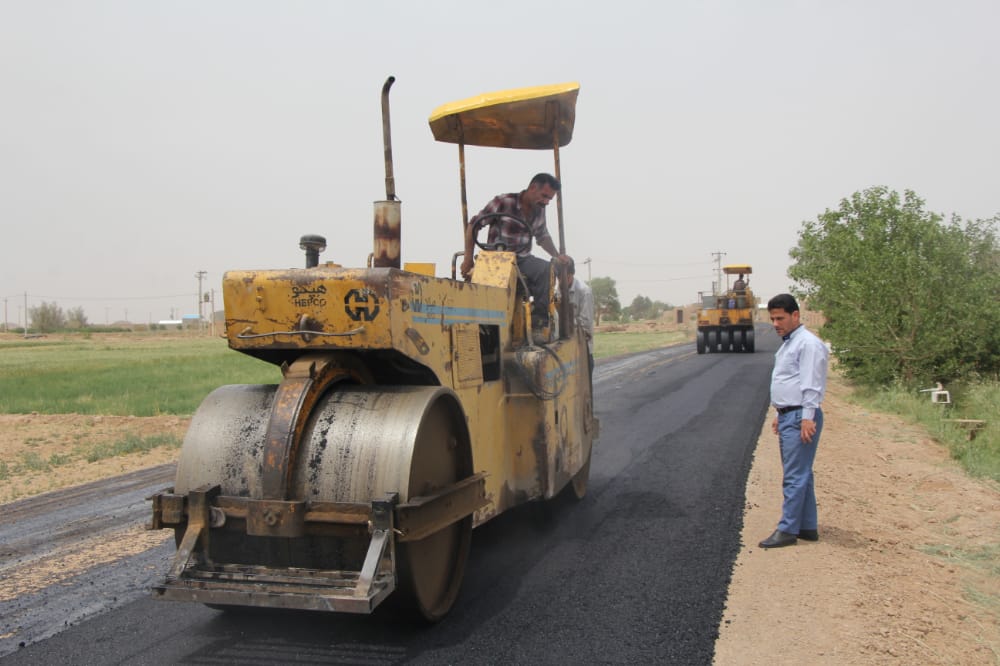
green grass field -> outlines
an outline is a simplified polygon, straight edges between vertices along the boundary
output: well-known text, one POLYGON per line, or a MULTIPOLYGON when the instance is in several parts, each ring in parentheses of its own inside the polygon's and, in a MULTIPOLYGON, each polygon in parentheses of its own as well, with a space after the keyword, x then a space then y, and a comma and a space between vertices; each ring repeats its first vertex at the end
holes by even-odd
MULTIPOLYGON (((281 377, 277 367, 230 350, 224 339, 207 337, 161 338, 150 335, 96 336, 68 336, 61 339, 0 339, 0 413, 24 413, 57 414, 66 413, 147 416, 170 414, 190 415, 209 392, 220 385, 244 383, 277 383, 281 377)), ((666 346, 683 340, 682 333, 633 333, 616 332, 598 334, 595 339, 595 357, 600 358, 666 346)))
POLYGON ((238 383, 277 383, 281 378, 277 367, 228 349, 225 340, 207 337, 171 339, 149 336, 130 338, 119 336, 107 339, 95 336, 58 340, 0 340, 0 413, 31 413, 50 414, 67 413, 148 416, 170 414, 191 415, 205 396, 219 385, 238 383))
MULTIPOLYGON (((209 392, 224 384, 255 383, 277 383, 281 378, 279 368, 228 349, 225 339, 204 337, 164 338, 155 336, 99 335, 27 340, 11 337, 0 341, 0 413, 81 414, 134 416, 191 415, 209 392)), ((901 389, 856 392, 856 399, 873 409, 901 414, 912 421, 922 423, 934 437, 946 444, 971 475, 1000 480, 1000 426, 995 417, 1000 399, 1000 384, 985 382, 952 390, 956 406, 944 408, 930 403, 926 396, 901 389), (970 442, 966 431, 948 419, 986 419, 986 427, 970 442)), ((686 342, 686 332, 612 332, 596 334, 594 358, 612 357, 686 342)))
POLYGON ((683 331, 651 332, 617 332, 597 333, 594 338, 594 357, 597 359, 639 352, 668 346, 687 341, 691 337, 683 331))

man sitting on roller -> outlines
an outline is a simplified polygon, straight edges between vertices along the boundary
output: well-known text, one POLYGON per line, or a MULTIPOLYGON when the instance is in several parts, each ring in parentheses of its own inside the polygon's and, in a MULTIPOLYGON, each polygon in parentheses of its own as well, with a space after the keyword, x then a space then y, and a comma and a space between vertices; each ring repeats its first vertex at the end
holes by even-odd
POLYGON ((465 236, 465 250, 461 273, 466 280, 470 279, 474 263, 473 252, 477 222, 489 214, 493 219, 486 222, 490 227, 488 238, 490 244, 503 243, 508 251, 516 252, 518 268, 524 277, 533 300, 532 313, 533 329, 548 326, 548 313, 550 274, 550 262, 531 254, 533 237, 543 249, 557 261, 564 264, 570 262, 570 256, 558 252, 547 229, 545 214, 545 208, 561 188, 559 180, 547 173, 539 173, 532 178, 527 189, 517 193, 502 194, 495 197, 475 216, 469 221, 465 236), (515 219, 501 217, 496 214, 506 214, 515 219), (527 228, 517 222, 518 218, 527 224, 527 228))

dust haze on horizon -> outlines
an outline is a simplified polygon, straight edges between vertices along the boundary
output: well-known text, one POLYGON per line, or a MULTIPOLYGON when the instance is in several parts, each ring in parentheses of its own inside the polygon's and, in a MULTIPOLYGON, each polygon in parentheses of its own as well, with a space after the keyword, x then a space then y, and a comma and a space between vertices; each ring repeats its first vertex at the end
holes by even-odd
MULTIPOLYGON (((581 83, 573 141, 560 152, 567 248, 583 277, 612 277, 624 307, 638 294, 677 306, 712 288, 717 262, 753 264, 751 285, 762 298, 790 289, 788 253, 802 225, 852 193, 878 185, 915 191, 933 212, 975 220, 1000 213, 997 164, 1000 51, 995 45, 1000 5, 993 1, 712 2, 528 3, 423 2, 146 2, 118 1, 25 3, 0 0, 0 293, 9 323, 23 323, 23 308, 53 301, 65 310, 83 306, 91 323, 146 322, 197 312, 198 272, 206 273, 200 291, 218 293, 225 270, 301 267, 300 235, 322 234, 329 244, 321 260, 361 267, 372 248, 372 202, 386 197, 379 92, 389 74, 397 78, 390 97, 395 184, 402 206, 402 260, 436 262, 438 276, 449 274, 452 255, 462 249, 457 148, 433 141, 426 119, 441 104, 489 91, 573 81, 581 83)), ((495 194, 523 189, 533 173, 553 170, 551 152, 470 148, 466 150, 469 208, 473 215, 495 194)), ((549 207, 549 231, 556 232, 555 206, 549 207)))

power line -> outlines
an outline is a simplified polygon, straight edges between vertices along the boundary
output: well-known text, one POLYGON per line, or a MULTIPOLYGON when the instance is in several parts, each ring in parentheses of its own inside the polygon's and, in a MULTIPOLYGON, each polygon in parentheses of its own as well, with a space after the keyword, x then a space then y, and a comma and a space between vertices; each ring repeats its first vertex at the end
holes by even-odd
POLYGON ((669 282, 685 280, 692 280, 694 279, 701 280, 711 276, 701 275, 691 276, 672 278, 656 278, 644 279, 640 278, 634 279, 619 279, 615 278, 616 283, 623 282, 621 283, 636 282, 669 282))
MULTIPOLYGON (((167 295, 151 296, 108 296, 86 297, 56 296, 52 296, 28 293, 28 296, 33 299, 40 299, 66 301, 116 301, 139 300, 159 300, 166 299, 185 298, 189 297, 189 293, 167 295)), ((1 298, 12 298, 24 295, 20 293, 16 295, 5 296, 1 298)))
POLYGON ((592 261, 603 264, 649 267, 654 267, 661 268, 668 267, 691 266, 699 266, 708 263, 703 261, 695 262, 673 263, 639 263, 627 260, 611 260, 595 258, 592 261))

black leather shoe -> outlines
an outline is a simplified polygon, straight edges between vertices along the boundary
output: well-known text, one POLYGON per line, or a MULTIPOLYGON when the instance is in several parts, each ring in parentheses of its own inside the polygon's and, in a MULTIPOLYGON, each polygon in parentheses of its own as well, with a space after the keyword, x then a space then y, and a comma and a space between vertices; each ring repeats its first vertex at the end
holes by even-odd
POLYGON ((796 543, 797 539, 796 535, 783 532, 780 530, 776 530, 773 534, 766 539, 760 542, 759 545, 762 548, 775 548, 793 545, 796 543))
POLYGON ((798 534, 798 538, 808 541, 812 541, 814 542, 819 540, 818 530, 814 529, 801 529, 798 534))

